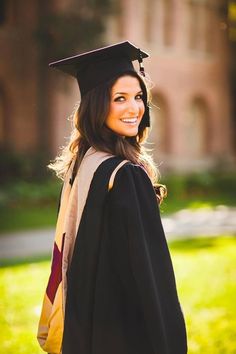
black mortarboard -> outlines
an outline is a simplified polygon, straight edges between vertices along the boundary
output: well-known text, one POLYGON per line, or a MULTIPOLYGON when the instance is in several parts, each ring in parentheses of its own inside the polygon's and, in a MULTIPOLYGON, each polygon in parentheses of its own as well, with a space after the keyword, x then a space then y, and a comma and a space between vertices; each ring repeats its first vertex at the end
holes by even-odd
MULTIPOLYGON (((142 64, 142 59, 149 56, 146 52, 142 51, 127 40, 114 45, 108 46, 91 51, 50 63, 49 66, 60 70, 76 78, 77 79, 82 97, 88 92, 99 85, 112 79, 120 74, 131 71, 136 72, 132 63, 133 60, 138 60, 140 65, 140 71, 144 76, 144 70, 142 64)), ((145 126, 149 126, 150 124, 149 112, 147 104, 147 94, 145 91, 145 100, 146 110, 142 120, 142 122, 145 126)))

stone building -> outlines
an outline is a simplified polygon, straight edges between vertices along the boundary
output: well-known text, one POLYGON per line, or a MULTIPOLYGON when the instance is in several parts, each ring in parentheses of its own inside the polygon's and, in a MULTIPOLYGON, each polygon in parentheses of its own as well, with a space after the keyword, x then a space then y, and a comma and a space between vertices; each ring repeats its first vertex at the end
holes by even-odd
POLYGON ((146 49, 151 53, 151 57, 146 66, 152 80, 155 84, 153 91, 153 100, 157 108, 153 108, 153 126, 150 141, 155 143, 154 155, 159 163, 163 163, 162 168, 173 168, 179 170, 197 170, 211 167, 218 163, 226 160, 230 161, 232 156, 232 137, 228 74, 228 43, 226 26, 221 13, 222 8, 220 1, 180 0, 147 0, 142 2, 128 1, 122 0, 119 15, 111 19, 108 30, 108 38, 110 42, 128 38, 146 49))
MULTIPOLYGON (((145 61, 145 68, 154 83, 153 91, 152 127, 148 147, 152 148, 157 164, 162 163, 162 170, 197 171, 214 167, 218 163, 231 163, 233 155, 229 86, 228 77, 228 44, 226 26, 221 10, 220 0, 145 0, 141 1, 127 0, 116 1, 116 9, 108 19, 103 41, 108 44, 127 39, 143 48, 151 54, 151 58, 145 61)), ((1 53, 0 68, 0 143, 17 151, 35 151, 39 149, 48 149, 52 157, 69 134, 70 124, 66 118, 71 115, 74 105, 80 99, 76 81, 42 67, 42 52, 35 36, 40 13, 48 11, 48 6, 43 6, 41 2, 26 0, 22 3, 9 0, 0 4, 0 48, 1 53)), ((63 12, 74 3, 61 0, 49 2, 52 9, 63 12)))

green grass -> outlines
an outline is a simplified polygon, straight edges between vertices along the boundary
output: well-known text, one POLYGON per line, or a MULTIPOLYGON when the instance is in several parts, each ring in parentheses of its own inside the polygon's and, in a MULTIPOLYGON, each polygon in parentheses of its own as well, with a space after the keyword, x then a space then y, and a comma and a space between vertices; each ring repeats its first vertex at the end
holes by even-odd
POLYGON ((178 282, 179 292, 187 323, 189 342, 189 353, 220 354, 231 354, 236 353, 236 304, 235 300, 236 288, 236 238, 232 237, 224 237, 220 238, 202 238, 190 240, 176 241, 171 243, 171 249, 176 275, 178 282))
POLYGON ((32 182, 18 181, 18 182, 0 186, 0 233, 14 231, 48 227, 51 226, 55 226, 56 221, 57 209, 61 185, 59 180, 52 179, 40 183, 32 182))
POLYGON ((51 205, 49 206, 28 206, 9 208, 5 208, 0 210, 0 226, 1 224, 0 233, 7 232, 11 232, 23 230, 34 229, 48 227, 56 225, 57 209, 57 205, 51 205))
POLYGON ((1 293, 0 312, 0 330, 1 352, 11 354, 15 353, 20 354, 35 354, 42 353, 36 342, 35 337, 37 326, 38 316, 40 309, 40 304, 43 294, 42 290, 46 282, 49 271, 49 264, 48 260, 43 262, 23 264, 2 268, 0 272, 0 289, 1 293))
POLYGON ((177 197, 176 194, 174 197, 170 192, 168 196, 161 205, 161 210, 162 214, 167 215, 174 213, 182 209, 186 209, 195 210, 202 208, 207 208, 211 209, 220 205, 235 207, 236 205, 236 200, 234 194, 228 195, 224 195, 208 196, 210 195, 202 196, 181 196, 177 197))
MULTIPOLYGON (((202 238, 178 241, 171 241, 170 248, 174 265, 180 298, 187 322, 189 349, 189 354, 236 354, 236 304, 235 300, 236 288, 236 238, 227 236, 219 238, 202 238)), ((32 260, 28 263, 24 262, 16 264, 7 264, 0 269, 0 289, 1 293, 0 312, 0 330, 1 352, 9 354, 37 354, 42 353, 36 340, 37 323, 42 299, 49 272, 50 264, 48 260, 32 260)))

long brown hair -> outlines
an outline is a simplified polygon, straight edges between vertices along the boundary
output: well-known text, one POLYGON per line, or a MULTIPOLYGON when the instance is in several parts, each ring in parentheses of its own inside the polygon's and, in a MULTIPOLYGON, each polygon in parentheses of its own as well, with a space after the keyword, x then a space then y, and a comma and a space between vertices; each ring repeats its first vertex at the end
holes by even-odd
MULTIPOLYGON (((73 159, 77 159, 79 165, 88 148, 92 146, 95 150, 107 152, 111 154, 131 161, 132 163, 142 165, 146 170, 149 176, 152 181, 153 185, 157 185, 157 170, 153 161, 143 145, 148 133, 148 129, 142 122, 140 123, 137 136, 131 137, 121 137, 108 128, 105 123, 107 117, 109 113, 110 102, 111 98, 111 89, 118 78, 128 75, 138 79, 142 91, 145 108, 145 113, 148 108, 150 97, 149 92, 145 83, 138 73, 131 71, 118 76, 107 82, 103 83, 91 90, 82 97, 80 104, 74 115, 73 121, 74 127, 68 145, 64 147, 61 154, 48 166, 56 172, 57 176, 63 179, 70 164, 73 159)), ((161 200, 164 195, 161 191, 161 200)))

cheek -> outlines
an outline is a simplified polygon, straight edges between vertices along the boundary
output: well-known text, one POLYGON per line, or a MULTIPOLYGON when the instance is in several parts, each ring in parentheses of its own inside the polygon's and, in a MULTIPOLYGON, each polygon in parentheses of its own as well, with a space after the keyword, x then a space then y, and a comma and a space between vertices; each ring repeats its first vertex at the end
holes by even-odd
POLYGON ((110 107, 110 111, 111 115, 115 116, 120 114, 120 112, 121 112, 125 109, 125 105, 123 104, 118 104, 115 102, 113 103, 111 103, 110 107))
POLYGON ((110 122, 116 119, 120 118, 120 116, 121 116, 124 109, 122 108, 123 107, 118 105, 112 104, 111 103, 110 108, 106 121, 106 122, 110 122))

